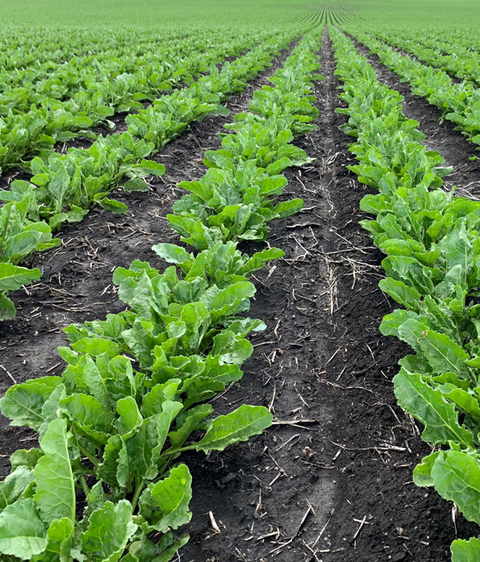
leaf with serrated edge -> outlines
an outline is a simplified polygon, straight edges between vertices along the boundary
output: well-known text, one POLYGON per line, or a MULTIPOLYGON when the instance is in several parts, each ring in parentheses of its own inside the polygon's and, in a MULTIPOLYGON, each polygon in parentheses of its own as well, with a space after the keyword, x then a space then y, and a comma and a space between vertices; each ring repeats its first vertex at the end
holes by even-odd
POLYGON ((480 559, 480 542, 479 538, 472 538, 469 540, 456 540, 452 543, 451 548, 452 558, 452 562, 478 562, 480 559))

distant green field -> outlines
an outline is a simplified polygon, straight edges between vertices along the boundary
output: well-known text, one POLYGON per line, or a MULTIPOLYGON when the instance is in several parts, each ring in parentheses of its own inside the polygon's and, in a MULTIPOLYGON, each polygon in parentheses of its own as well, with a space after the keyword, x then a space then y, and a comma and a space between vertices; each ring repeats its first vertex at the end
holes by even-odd
POLYGON ((23 0, 14 3, 9 0, 0 0, 1 26, 47 26, 51 27, 66 26, 137 27, 160 27, 174 24, 219 26, 227 24, 245 24, 262 26, 273 23, 287 25, 302 15, 315 11, 324 6, 350 11, 359 18, 364 18, 367 22, 390 23, 414 25, 431 25, 444 22, 449 25, 477 25, 480 20, 479 3, 469 0, 443 0, 398 2, 397 0, 351 2, 344 4, 333 2, 310 3, 300 1, 282 0, 278 2, 250 0, 241 1, 211 0, 178 0, 174 3, 163 0, 154 1, 108 0, 101 2, 90 0, 66 3, 62 0, 23 0))

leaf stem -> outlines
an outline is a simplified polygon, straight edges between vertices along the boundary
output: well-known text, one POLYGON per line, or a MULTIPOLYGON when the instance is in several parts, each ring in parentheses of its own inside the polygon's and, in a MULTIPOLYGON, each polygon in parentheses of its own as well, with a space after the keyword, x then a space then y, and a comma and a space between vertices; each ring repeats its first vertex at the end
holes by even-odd
POLYGON ((81 475, 79 480, 83 490, 86 497, 88 497, 90 490, 88 485, 85 479, 84 475, 81 475))
POLYGON ((137 484, 132 501, 132 512, 134 512, 139 498, 142 491, 143 491, 144 485, 144 481, 143 479, 137 484))
POLYGON ((77 442, 79 449, 83 455, 87 457, 94 465, 97 469, 99 464, 98 459, 97 459, 84 447, 77 441, 77 442))

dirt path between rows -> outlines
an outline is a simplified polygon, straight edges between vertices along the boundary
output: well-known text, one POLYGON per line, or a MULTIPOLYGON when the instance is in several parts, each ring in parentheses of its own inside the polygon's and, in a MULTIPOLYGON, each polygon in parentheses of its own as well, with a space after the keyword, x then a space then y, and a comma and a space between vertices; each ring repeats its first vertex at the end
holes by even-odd
MULTIPOLYGON (((397 370, 396 361, 408 351, 400 342, 382 337, 377 330, 382 317, 393 309, 391 303, 378 289, 381 256, 357 222, 365 217, 359 210, 359 200, 368 191, 345 166, 355 163, 347 148, 351 140, 338 129, 346 117, 333 112, 339 102, 330 41, 325 34, 321 56, 324 81, 316 84, 315 93, 319 110, 318 130, 296 141, 315 161, 297 170, 289 170, 286 197, 304 197, 305 209, 298 215, 274 224, 269 243, 283 249, 287 255, 253 277, 258 290, 250 315, 264 319, 269 328, 254 339, 255 355, 245 366, 245 377, 213 402, 218 414, 244 403, 267 405, 275 415, 276 424, 261 436, 220 453, 188 455, 185 459, 193 474, 191 540, 176 559, 185 562, 277 561, 286 562, 383 562, 388 561, 447 562, 449 546, 456 533, 449 504, 430 491, 413 486, 411 470, 428 449, 419 439, 419 428, 395 404, 391 380, 397 370)), ((1 364, 18 380, 63 370, 54 348, 66 341, 59 327, 121 310, 111 282, 113 266, 128 266, 133 258, 147 259, 158 267, 164 267, 149 249, 154 242, 178 240, 166 226, 165 216, 181 193, 175 186, 179 180, 198 178, 203 172, 203 151, 219 147, 218 133, 226 120, 212 116, 169 145, 157 158, 166 165, 170 175, 159 178, 148 195, 120 195, 131 208, 125 217, 92 212, 82 224, 68 228, 61 249, 34 258, 45 269, 44 281, 13 297, 21 308, 19 317, 0 334, 1 364)), ((0 430, 2 474, 8 470, 8 453, 20 446, 28 446, 29 432, 4 426, 0 430)), ((234 111, 244 110, 252 91, 230 100, 234 111)), ((457 517, 458 536, 469 535, 465 523, 457 517)), ((12 383, 7 374, 1 371, 3 392, 12 383)))

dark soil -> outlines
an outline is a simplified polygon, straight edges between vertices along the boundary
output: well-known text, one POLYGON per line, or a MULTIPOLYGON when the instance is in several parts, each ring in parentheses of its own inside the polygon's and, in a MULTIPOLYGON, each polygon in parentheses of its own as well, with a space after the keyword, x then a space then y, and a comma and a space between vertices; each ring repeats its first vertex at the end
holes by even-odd
MULTIPOLYGON (((397 360, 409 351, 401 342, 379 335, 379 322, 394 307, 376 286, 383 273, 379 265, 382 257, 358 223, 364 216, 359 210, 359 200, 368 191, 345 166, 354 162, 347 145, 352 140, 337 129, 346 118, 333 112, 339 103, 330 40, 325 35, 321 58, 325 81, 315 84, 319 112, 318 130, 296 141, 316 161, 288 173, 288 197, 303 196, 306 206, 300 214, 273 225, 269 243, 283 249, 287 255, 256 275, 257 295, 250 314, 266 321, 268 329, 254 338, 255 354, 245 366, 245 378, 213 401, 217 413, 230 411, 243 403, 267 405, 275 416, 275 425, 263 435, 217 454, 184 456, 193 474, 191 539, 178 558, 186 562, 260 562, 274 559, 284 562, 382 562, 386 561, 445 562, 449 559, 449 545, 456 535, 467 536, 473 532, 458 515, 455 528, 450 504, 428 490, 416 488, 412 482, 412 468, 430 450, 421 442, 417 425, 396 406, 391 383, 397 360)), ((156 242, 178 240, 167 227, 165 216, 181 193, 174 185, 180 180, 198 178, 203 172, 202 151, 220 146, 216 136, 225 120, 212 116, 169 145, 157 158, 167 164, 168 174, 152 183, 152 190, 147 196, 121 194, 117 197, 129 204, 130 211, 121 217, 93 211, 82 224, 72 226, 63 233, 63 247, 34 259, 44 270, 43 281, 13 296, 20 312, 16 321, 1 327, 2 364, 16 380, 61 372, 62 365, 54 349, 67 341, 59 329, 70 322, 102 317, 122 309, 110 280, 114 266, 127 266, 135 258, 146 259, 163 268, 149 248, 156 242)), ((11 453, 28 434, 2 425, 0 442, 5 453, 11 453)), ((230 102, 234 111, 243 110, 251 91, 230 102)), ((12 384, 5 372, 1 391, 12 384)), ((8 463, 5 457, 1 470, 5 475, 8 463)))

